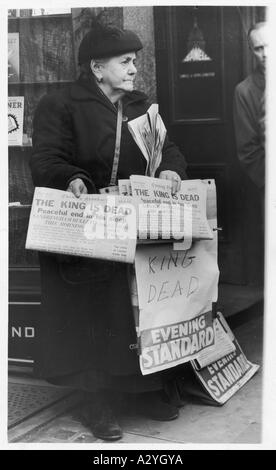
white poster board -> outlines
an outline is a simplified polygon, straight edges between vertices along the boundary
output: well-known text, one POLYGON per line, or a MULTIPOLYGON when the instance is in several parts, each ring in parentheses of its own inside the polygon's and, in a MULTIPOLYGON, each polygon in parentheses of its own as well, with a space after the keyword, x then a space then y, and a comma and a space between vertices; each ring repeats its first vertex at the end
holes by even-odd
POLYGON ((21 146, 23 141, 23 130, 24 108, 24 96, 10 96, 8 99, 8 145, 11 146, 17 146, 15 145, 21 146))
MULTIPOLYGON (((215 334, 212 316, 212 304, 217 301, 219 271, 217 263, 217 234, 215 230, 213 240, 202 240, 194 242, 189 250, 183 251, 173 250, 173 244, 145 246, 141 245, 137 247, 135 259, 135 267, 138 297, 139 315, 138 333, 139 337, 140 365, 141 370, 144 375, 152 373, 187 362, 196 357, 203 350, 214 346, 215 334)), ((215 186, 213 180, 208 187, 208 194, 212 202, 207 213, 214 218, 208 220, 211 229, 216 228, 215 186)))

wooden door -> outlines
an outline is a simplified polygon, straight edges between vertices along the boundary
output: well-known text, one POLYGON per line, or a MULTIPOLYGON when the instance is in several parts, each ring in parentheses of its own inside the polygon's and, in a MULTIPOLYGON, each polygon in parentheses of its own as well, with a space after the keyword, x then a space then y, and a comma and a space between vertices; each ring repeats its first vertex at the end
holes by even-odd
MULTIPOLYGON (((158 102, 171 139, 180 147, 188 162, 188 174, 190 178, 214 178, 217 186, 218 224, 223 229, 219 236, 219 265, 221 273, 220 279, 222 283, 245 285, 262 283, 263 253, 260 199, 258 191, 243 172, 237 159, 232 118, 234 88, 244 77, 248 64, 245 29, 245 20, 248 16, 248 11, 234 7, 220 7, 212 6, 204 7, 176 6, 174 7, 156 7, 154 13, 155 22, 157 87, 158 102)), ((252 9, 247 9, 252 17, 252 9)))

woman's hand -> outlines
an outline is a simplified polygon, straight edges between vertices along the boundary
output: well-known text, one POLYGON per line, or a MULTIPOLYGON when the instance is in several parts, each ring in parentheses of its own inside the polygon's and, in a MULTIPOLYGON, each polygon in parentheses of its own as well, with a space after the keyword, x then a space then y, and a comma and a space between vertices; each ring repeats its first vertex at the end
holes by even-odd
POLYGON ((81 194, 87 194, 88 192, 87 188, 82 179, 81 178, 77 178, 73 180, 72 180, 68 186, 67 189, 67 191, 72 192, 77 198, 80 197, 81 194))
POLYGON ((181 179, 179 175, 175 172, 170 170, 164 170, 166 171, 161 171, 158 178, 170 180, 172 183, 172 190, 171 188, 172 195, 173 195, 180 190, 181 184, 181 179))

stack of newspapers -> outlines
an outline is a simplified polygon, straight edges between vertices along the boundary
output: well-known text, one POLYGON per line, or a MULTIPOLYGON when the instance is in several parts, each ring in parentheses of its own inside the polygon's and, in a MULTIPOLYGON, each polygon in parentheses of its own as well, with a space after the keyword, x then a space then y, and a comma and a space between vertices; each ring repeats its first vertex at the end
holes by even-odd
MULTIPOLYGON (((153 178, 162 158, 162 150, 166 135, 166 129, 158 111, 158 104, 153 104, 144 115, 127 123, 134 139, 140 148, 147 162, 146 176, 133 175, 127 180, 119 180, 116 188, 102 194, 81 195, 79 199, 69 192, 39 187, 35 188, 25 248, 35 250, 133 263, 137 243, 175 242, 174 248, 185 250, 189 248, 193 240, 213 239, 213 231, 207 219, 212 219, 212 212, 216 213, 216 197, 215 190, 210 192, 210 185, 201 180, 186 180, 181 182, 181 189, 172 196, 172 183, 168 180, 153 178)), ((214 181, 211 187, 214 189, 214 181)))
POLYGON ((208 221, 215 210, 215 191, 210 191, 210 186, 206 181, 198 180, 188 180, 182 181, 180 191, 172 197, 170 181, 137 175, 132 175, 129 180, 118 181, 121 194, 85 194, 77 198, 70 192, 40 187, 35 188, 28 229, 26 244, 27 249, 66 254, 119 261, 130 263, 134 261, 136 246, 138 242, 177 242, 178 248, 183 242, 213 238, 213 231, 208 221))
POLYGON ((158 104, 152 104, 148 109, 147 113, 133 120, 128 122, 128 127, 133 138, 142 152, 147 162, 146 175, 153 177, 162 160, 162 150, 166 135, 166 129, 158 110, 158 104))

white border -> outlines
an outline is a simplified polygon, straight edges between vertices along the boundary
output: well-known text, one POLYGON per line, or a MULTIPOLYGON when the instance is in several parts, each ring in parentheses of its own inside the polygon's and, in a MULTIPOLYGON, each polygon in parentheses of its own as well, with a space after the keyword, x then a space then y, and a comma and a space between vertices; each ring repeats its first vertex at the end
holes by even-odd
MULTIPOLYGON (((276 249, 276 186, 275 182, 276 172, 276 158, 273 152, 275 148, 276 97, 275 88, 276 79, 274 65, 271 58, 268 77, 268 98, 267 103, 269 119, 267 137, 268 148, 267 169, 267 197, 266 262, 265 320, 265 354, 264 359, 265 381, 263 399, 264 406, 263 421, 263 442, 259 445, 226 444, 218 445, 205 445, 195 444, 164 446, 155 446, 155 450, 164 449, 186 450, 191 449, 203 450, 226 449, 262 449, 276 449, 276 443, 276 310, 276 271, 275 267, 276 249)), ((0 270, 1 330, 0 347, 1 398, 0 411, 1 426, 0 433, 0 444, 2 449, 87 449, 87 445, 83 444, 79 445, 25 444, 8 444, 6 435, 7 423, 7 335, 8 327, 7 304, 8 283, 7 279, 8 257, 7 228, 7 203, 8 162, 7 129, 6 110, 7 102, 7 80, 6 76, 7 52, 7 8, 68 7, 103 6, 103 2, 87 0, 53 1, 34 2, 36 1, 14 0, 6 1, 0 0, 0 29, 1 71, 0 78, 1 100, 0 126, 1 132, 0 172, 1 176, 0 195, 0 248, 0 270)), ((105 6, 191 5, 252 6, 268 6, 269 20, 271 25, 270 46, 270 57, 276 57, 275 49, 276 43, 273 33, 276 23, 276 6, 274 0, 262 1, 237 2, 205 1, 146 1, 126 1, 110 0, 104 2, 105 6)), ((152 445, 130 445, 117 443, 113 444, 95 445, 89 444, 89 449, 101 449, 105 451, 109 449, 147 449, 152 450, 152 445)))

